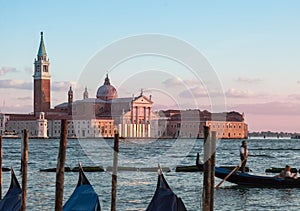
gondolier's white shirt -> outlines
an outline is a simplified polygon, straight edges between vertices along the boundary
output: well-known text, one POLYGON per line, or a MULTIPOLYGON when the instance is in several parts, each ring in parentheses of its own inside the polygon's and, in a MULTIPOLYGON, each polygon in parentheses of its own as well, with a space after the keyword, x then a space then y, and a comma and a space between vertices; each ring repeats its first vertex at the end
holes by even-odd
POLYGON ((246 149, 243 147, 241 147, 240 152, 244 157, 245 149, 246 151, 246 158, 247 158, 249 154, 248 149, 246 149))

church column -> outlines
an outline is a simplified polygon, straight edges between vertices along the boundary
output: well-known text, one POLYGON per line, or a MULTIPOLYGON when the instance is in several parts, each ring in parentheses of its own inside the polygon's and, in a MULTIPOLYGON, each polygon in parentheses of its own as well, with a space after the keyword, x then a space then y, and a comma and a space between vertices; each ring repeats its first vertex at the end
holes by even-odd
POLYGON ((152 108, 148 107, 148 120, 149 124, 151 120, 151 109, 152 108))
POLYGON ((144 107, 144 124, 148 123, 147 122, 147 116, 146 107, 144 107))
POLYGON ((136 111, 136 124, 139 124, 138 120, 139 118, 138 117, 139 113, 138 106, 135 107, 136 111))

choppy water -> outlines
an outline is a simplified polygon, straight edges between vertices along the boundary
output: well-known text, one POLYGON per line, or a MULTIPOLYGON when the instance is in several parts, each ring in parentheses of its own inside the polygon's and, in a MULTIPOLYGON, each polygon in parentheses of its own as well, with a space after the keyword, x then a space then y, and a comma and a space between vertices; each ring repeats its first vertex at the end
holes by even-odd
MULTIPOLYGON (((202 173, 175 173, 175 165, 194 165, 197 151, 203 156, 202 148, 203 140, 159 140, 145 141, 137 140, 120 143, 119 166, 150 167, 156 167, 159 160, 163 167, 170 167, 173 171, 164 175, 173 190, 184 202, 188 210, 201 211, 202 173)), ((215 193, 215 210, 300 210, 300 189, 277 189, 241 188, 226 182, 215 193)), ((55 172, 40 172, 39 169, 56 167, 56 162, 58 151, 59 140, 55 139, 45 140, 31 140, 29 142, 29 155, 27 201, 27 210, 53 210, 55 190, 55 172)), ((300 165, 300 140, 293 140, 289 139, 259 140, 252 139, 247 141, 251 156, 247 163, 254 173, 263 174, 266 168, 272 167, 282 167, 288 164, 299 169, 300 165)), ((117 210, 145 210, 153 195, 156 187, 157 177, 156 172, 118 172, 117 210)), ((67 158, 66 166, 75 167, 79 159, 85 166, 91 165, 112 166, 113 151, 111 147, 113 144, 113 140, 68 140, 67 158)), ((111 182, 111 173, 107 172, 86 173, 95 190, 99 194, 102 210, 110 210, 111 182)), ((235 165, 239 163, 239 147, 242 140, 222 140, 217 142, 217 165, 235 165)), ((3 139, 3 167, 13 166, 21 183, 21 178, 18 172, 20 165, 20 140, 3 139)), ((65 179, 64 202, 68 199, 77 184, 78 173, 65 172, 65 179)), ((7 172, 3 172, 3 195, 7 191, 11 175, 7 172)), ((221 180, 216 179, 216 184, 221 180)))

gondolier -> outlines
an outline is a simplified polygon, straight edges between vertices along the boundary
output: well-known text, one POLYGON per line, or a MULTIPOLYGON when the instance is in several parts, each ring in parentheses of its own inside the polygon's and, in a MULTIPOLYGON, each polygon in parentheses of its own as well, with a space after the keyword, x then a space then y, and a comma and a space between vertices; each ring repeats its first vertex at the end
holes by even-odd
POLYGON ((248 156, 249 156, 249 152, 247 148, 247 143, 246 141, 242 141, 242 145, 240 149, 240 157, 242 162, 243 160, 241 167, 242 172, 244 173, 245 171, 246 164, 248 156))

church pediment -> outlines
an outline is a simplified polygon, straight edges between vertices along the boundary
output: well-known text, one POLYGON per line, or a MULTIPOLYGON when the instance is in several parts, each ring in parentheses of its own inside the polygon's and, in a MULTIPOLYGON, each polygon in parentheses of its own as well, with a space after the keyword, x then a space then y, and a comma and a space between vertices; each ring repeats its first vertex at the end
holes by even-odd
POLYGON ((142 95, 138 97, 133 100, 133 103, 138 104, 153 104, 153 102, 149 99, 143 95, 142 95))

